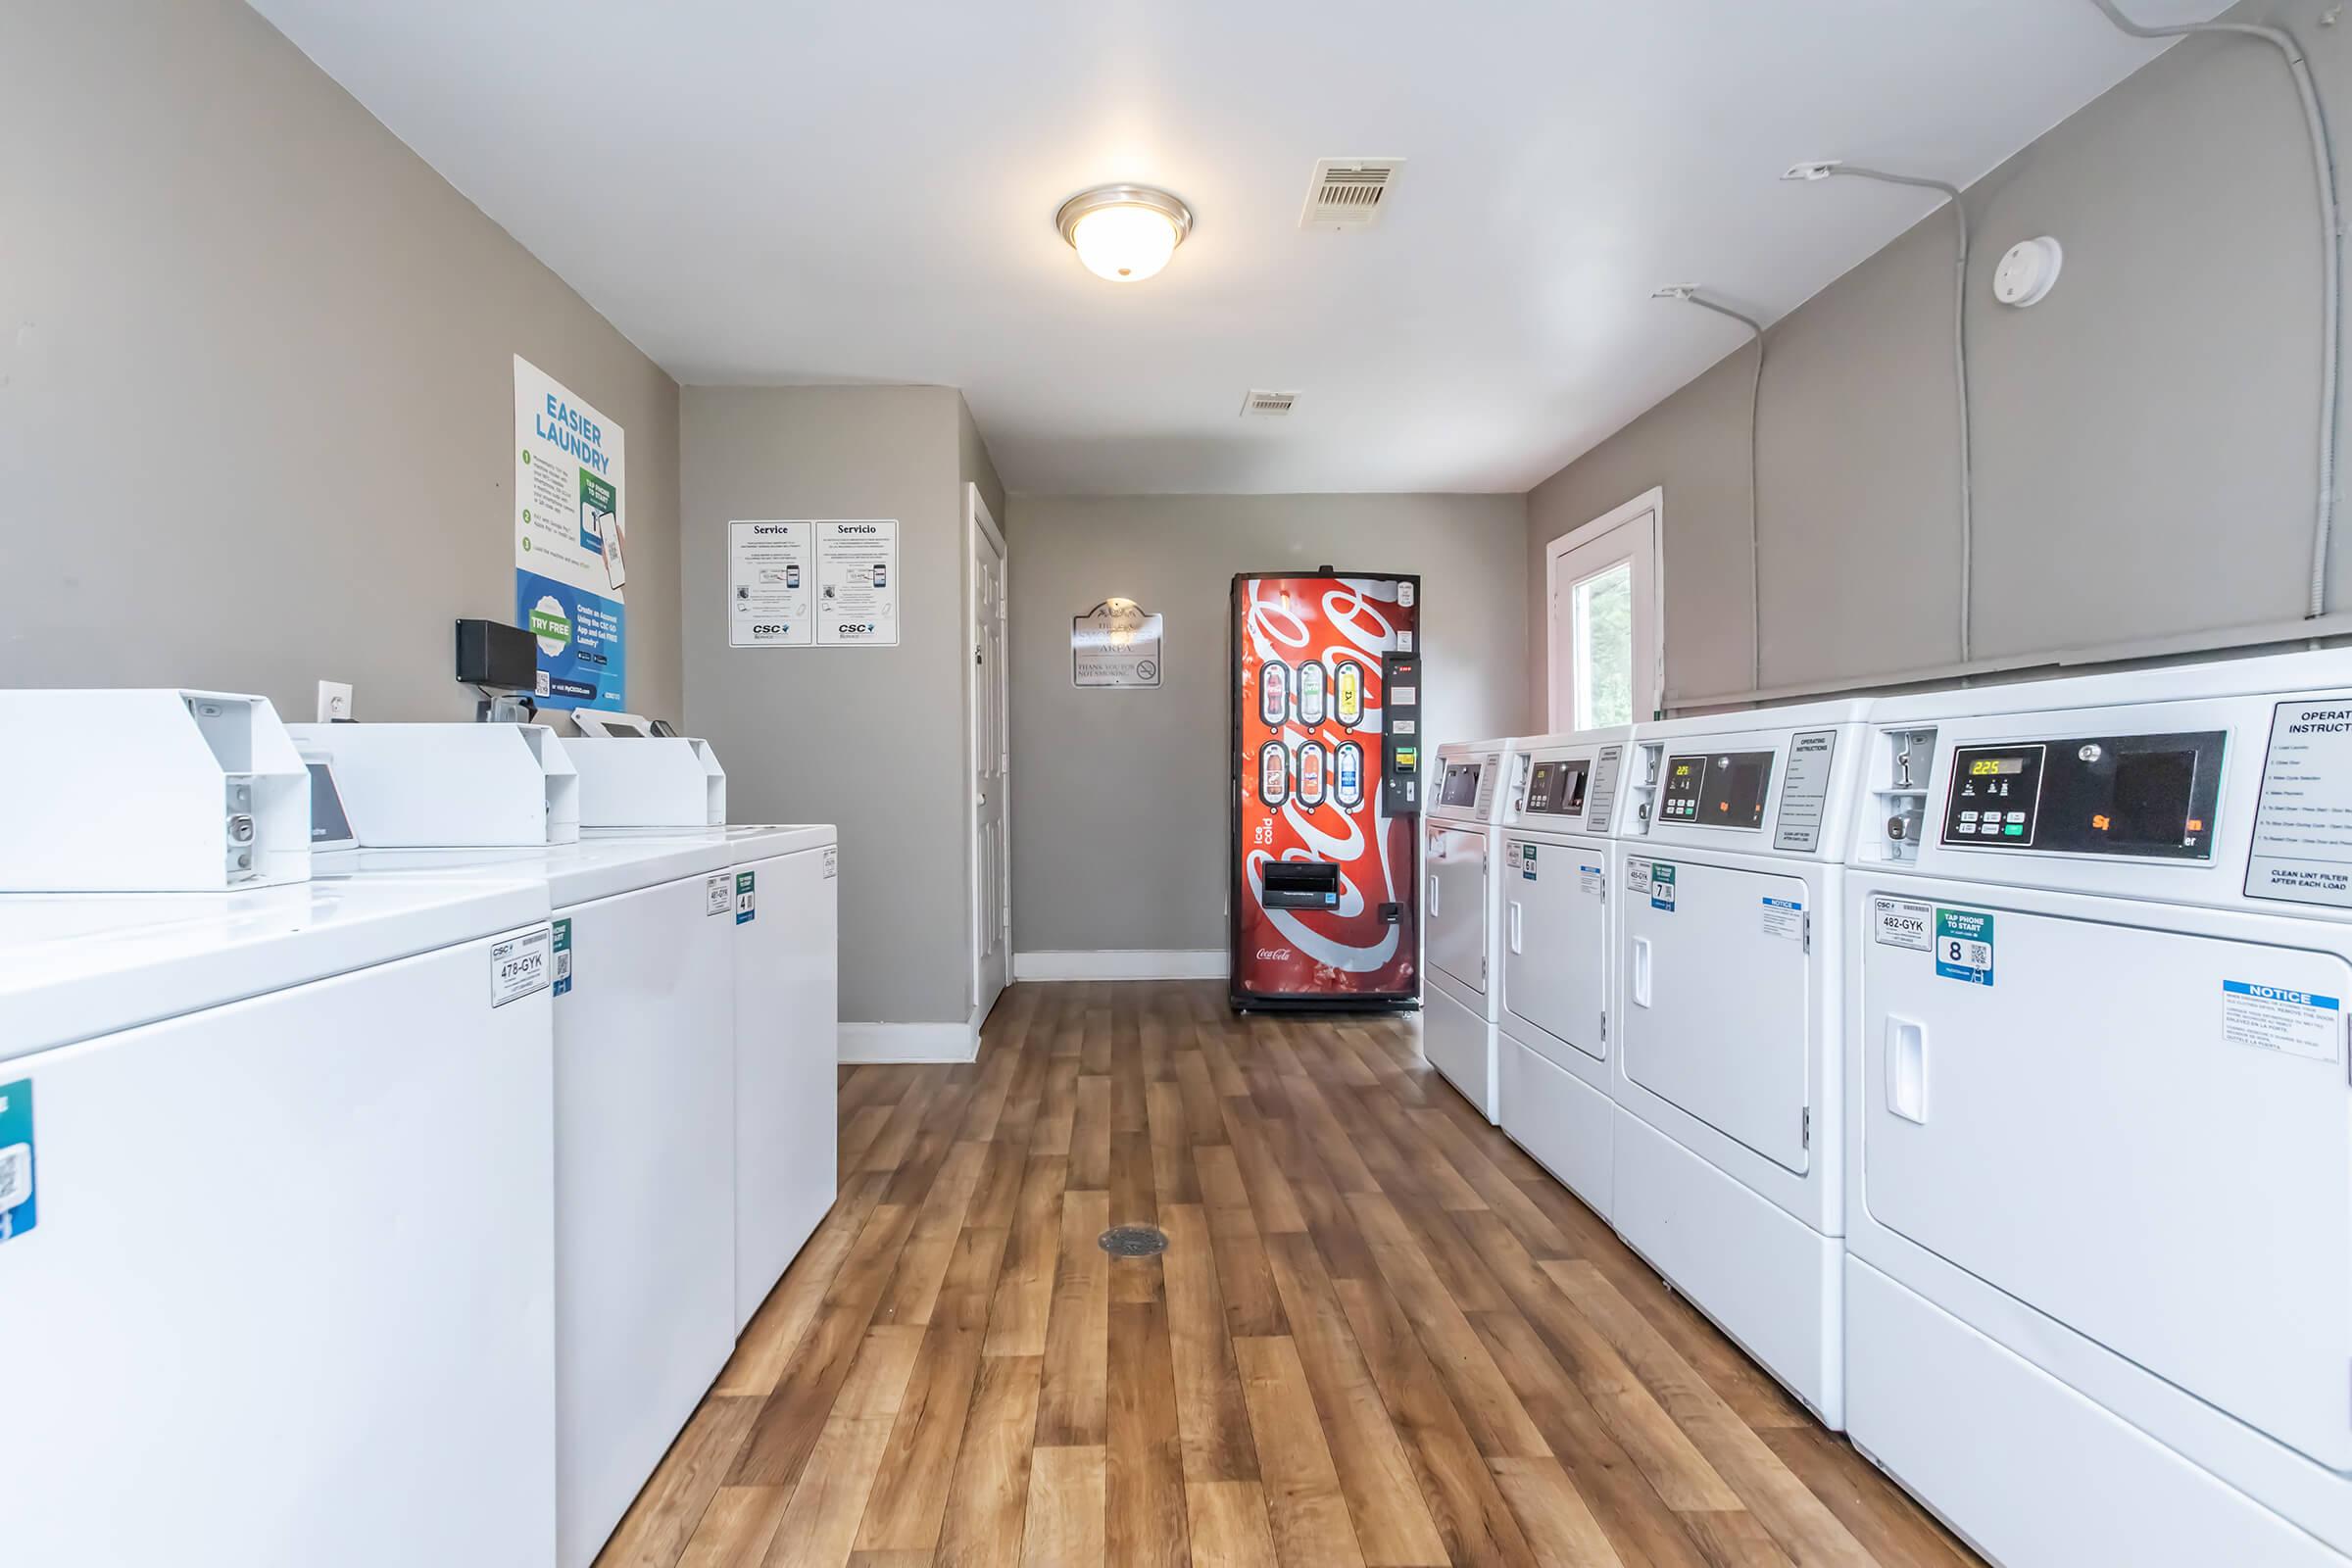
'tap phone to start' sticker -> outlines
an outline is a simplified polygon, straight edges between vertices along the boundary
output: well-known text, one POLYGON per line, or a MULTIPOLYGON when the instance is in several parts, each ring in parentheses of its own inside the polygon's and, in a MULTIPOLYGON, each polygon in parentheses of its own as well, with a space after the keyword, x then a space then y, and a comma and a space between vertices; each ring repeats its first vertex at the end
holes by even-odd
POLYGON ((735 880, 735 920, 738 925, 752 922, 756 917, 756 872, 745 870, 737 873, 735 880))
POLYGON ((29 1079, 0 1084, 0 1244, 33 1230, 38 1215, 34 1186, 33 1087, 29 1079))
POLYGON ((1994 984, 1994 915, 1985 912, 1938 907, 1935 909, 1936 933, 1934 953, 1937 976, 1987 986, 1994 984))
POLYGON ((557 918, 553 923, 554 994, 559 997, 568 994, 572 986, 573 959, 572 947, 572 921, 568 918, 557 918))

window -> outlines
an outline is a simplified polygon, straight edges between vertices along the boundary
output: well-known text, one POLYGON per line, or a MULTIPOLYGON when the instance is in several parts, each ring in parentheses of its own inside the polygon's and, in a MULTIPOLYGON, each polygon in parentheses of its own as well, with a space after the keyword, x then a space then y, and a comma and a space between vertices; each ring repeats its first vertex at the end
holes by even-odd
POLYGON ((1547 551, 1549 726, 1554 732, 1623 725, 1654 716, 1660 698, 1662 662, 1656 544, 1662 493, 1655 490, 1554 541, 1547 551))

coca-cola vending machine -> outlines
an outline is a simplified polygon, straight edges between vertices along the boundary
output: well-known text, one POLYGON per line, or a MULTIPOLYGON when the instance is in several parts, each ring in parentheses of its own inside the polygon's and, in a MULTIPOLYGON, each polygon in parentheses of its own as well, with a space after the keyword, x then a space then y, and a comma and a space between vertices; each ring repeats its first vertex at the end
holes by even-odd
POLYGON ((1326 566, 1312 573, 1239 574, 1232 587, 1232 699, 1231 1001, 1239 1008, 1369 1008, 1418 1005, 1420 991, 1418 908, 1421 736, 1417 576, 1341 572, 1326 566))

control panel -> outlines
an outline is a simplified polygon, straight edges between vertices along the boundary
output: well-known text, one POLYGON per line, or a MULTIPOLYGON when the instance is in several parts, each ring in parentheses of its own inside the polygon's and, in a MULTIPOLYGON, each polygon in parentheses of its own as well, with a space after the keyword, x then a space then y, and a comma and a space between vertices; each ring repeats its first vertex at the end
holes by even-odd
POLYGON ((1384 653, 1382 675, 1386 722, 1384 739, 1383 808, 1389 815, 1416 815, 1421 810, 1418 725, 1420 684, 1417 654, 1384 653))
POLYGON ((2216 730, 2174 734, 2064 738, 1956 747, 1953 755, 1939 840, 1946 847, 2203 860, 2211 859, 2227 731, 2216 730))
POLYGON ((1450 808, 1471 808, 1476 804, 1484 771, 1484 762, 1474 760, 1446 763, 1442 773, 1439 806, 1450 808))
POLYGON ((1770 750, 1733 753, 1673 755, 1667 758, 1658 812, 1660 822, 1760 830, 1776 754, 1770 750))
POLYGON ((1582 818, 1585 812, 1592 763, 1589 760, 1578 759, 1534 762, 1526 793, 1524 809, 1528 814, 1582 818))

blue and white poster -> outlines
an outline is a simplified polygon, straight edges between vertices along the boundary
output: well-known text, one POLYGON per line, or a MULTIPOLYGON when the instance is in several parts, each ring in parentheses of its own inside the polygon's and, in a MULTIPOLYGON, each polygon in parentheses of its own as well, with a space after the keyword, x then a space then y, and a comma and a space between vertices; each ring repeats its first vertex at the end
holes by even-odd
POLYGON ((516 623, 531 632, 538 644, 538 701, 543 707, 625 710, 625 445, 623 429, 519 356, 514 356, 516 472, 514 494, 516 623))

